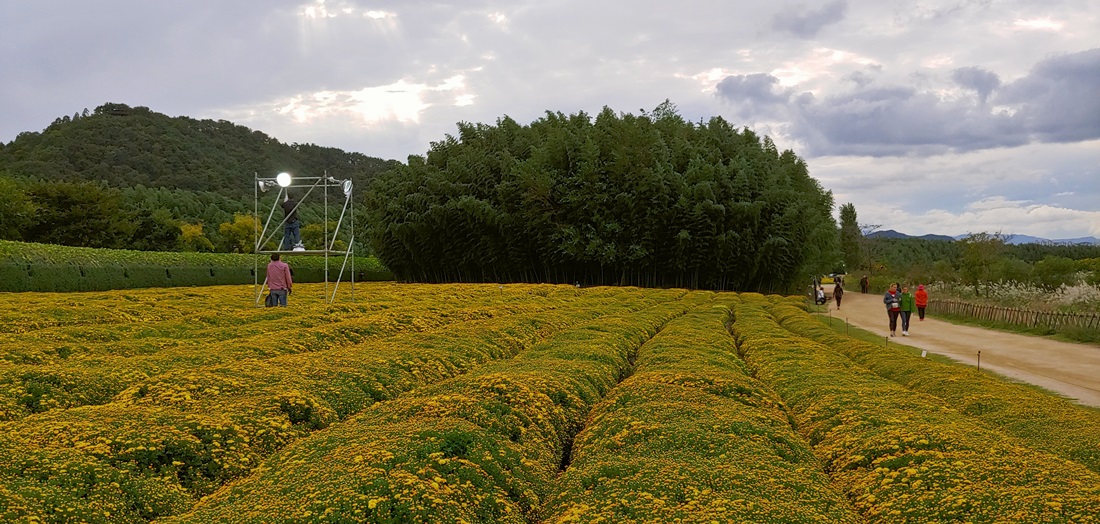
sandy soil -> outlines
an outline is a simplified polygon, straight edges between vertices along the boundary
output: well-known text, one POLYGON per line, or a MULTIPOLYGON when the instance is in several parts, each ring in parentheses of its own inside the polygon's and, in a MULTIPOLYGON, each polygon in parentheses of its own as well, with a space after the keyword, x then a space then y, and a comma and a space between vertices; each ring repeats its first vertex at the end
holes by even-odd
MULTIPOLYGON (((900 318, 896 337, 889 340, 945 356, 969 365, 977 365, 980 357, 980 367, 1020 381, 1037 385, 1088 405, 1100 407, 1100 347, 1092 345, 1067 343, 1043 338, 952 324, 926 315, 925 321, 919 321, 915 312, 910 323, 909 337, 902 337, 900 318)), ((885 342, 889 334, 889 320, 880 294, 859 294, 857 283, 854 292, 846 289, 839 311, 834 300, 829 301, 829 315, 844 319, 850 324, 883 336, 885 342)), ((831 286, 826 285, 826 291, 831 294, 831 286)))

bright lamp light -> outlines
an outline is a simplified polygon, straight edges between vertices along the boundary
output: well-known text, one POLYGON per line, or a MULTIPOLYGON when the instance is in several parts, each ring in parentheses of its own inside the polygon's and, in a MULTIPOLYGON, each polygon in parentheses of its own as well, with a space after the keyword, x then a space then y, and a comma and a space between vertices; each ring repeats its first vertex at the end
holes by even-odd
POLYGON ((277 183, 282 187, 289 187, 292 182, 292 178, 290 174, 286 172, 282 172, 277 175, 276 178, 277 183))

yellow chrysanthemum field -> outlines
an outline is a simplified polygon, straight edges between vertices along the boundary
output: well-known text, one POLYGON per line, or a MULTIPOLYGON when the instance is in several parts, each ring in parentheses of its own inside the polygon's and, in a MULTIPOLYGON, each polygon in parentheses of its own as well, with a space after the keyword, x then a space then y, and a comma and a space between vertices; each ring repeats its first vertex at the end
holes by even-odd
POLYGON ((1100 412, 963 367, 941 364, 847 338, 814 319, 792 298, 698 291, 537 285, 433 285, 357 283, 356 300, 325 304, 322 285, 297 285, 289 308, 254 308, 251 286, 131 290, 73 294, 5 293, 0 348, 0 522, 243 522, 785 523, 884 522, 1100 522, 1100 412))

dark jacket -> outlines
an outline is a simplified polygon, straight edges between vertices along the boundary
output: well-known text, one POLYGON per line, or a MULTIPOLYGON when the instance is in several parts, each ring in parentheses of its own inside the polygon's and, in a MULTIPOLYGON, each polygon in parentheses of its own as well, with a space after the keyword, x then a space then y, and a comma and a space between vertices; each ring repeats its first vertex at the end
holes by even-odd
POLYGON ((901 292, 897 292, 893 294, 888 290, 884 295, 883 301, 888 311, 889 310, 900 311, 901 292), (897 307, 892 307, 891 308, 892 304, 897 304, 897 307))
POLYGON ((284 201, 281 205, 284 212, 286 218, 286 222, 289 223, 298 220, 297 211, 296 206, 297 208, 298 202, 292 198, 284 201))

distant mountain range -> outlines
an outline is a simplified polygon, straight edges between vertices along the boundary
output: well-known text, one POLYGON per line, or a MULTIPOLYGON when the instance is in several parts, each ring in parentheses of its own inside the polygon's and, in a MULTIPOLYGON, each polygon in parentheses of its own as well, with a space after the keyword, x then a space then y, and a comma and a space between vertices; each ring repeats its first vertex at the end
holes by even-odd
MULTIPOLYGON (((1100 239, 1091 236, 1085 237, 1066 239, 1049 239, 1025 235, 1011 235, 1007 243, 1012 245, 1029 244, 1041 244, 1070 245, 1081 244, 1100 245, 1100 239)), ((867 235, 868 238, 914 238, 928 240, 951 241, 958 240, 966 237, 967 235, 950 236, 929 234, 918 236, 912 236, 892 230, 883 230, 873 232, 867 235)))
POLYGON ((886 238, 897 239, 914 238, 926 240, 951 241, 957 240, 953 237, 944 235, 935 235, 931 234, 919 236, 912 236, 892 230, 879 230, 866 235, 869 238, 886 238))

